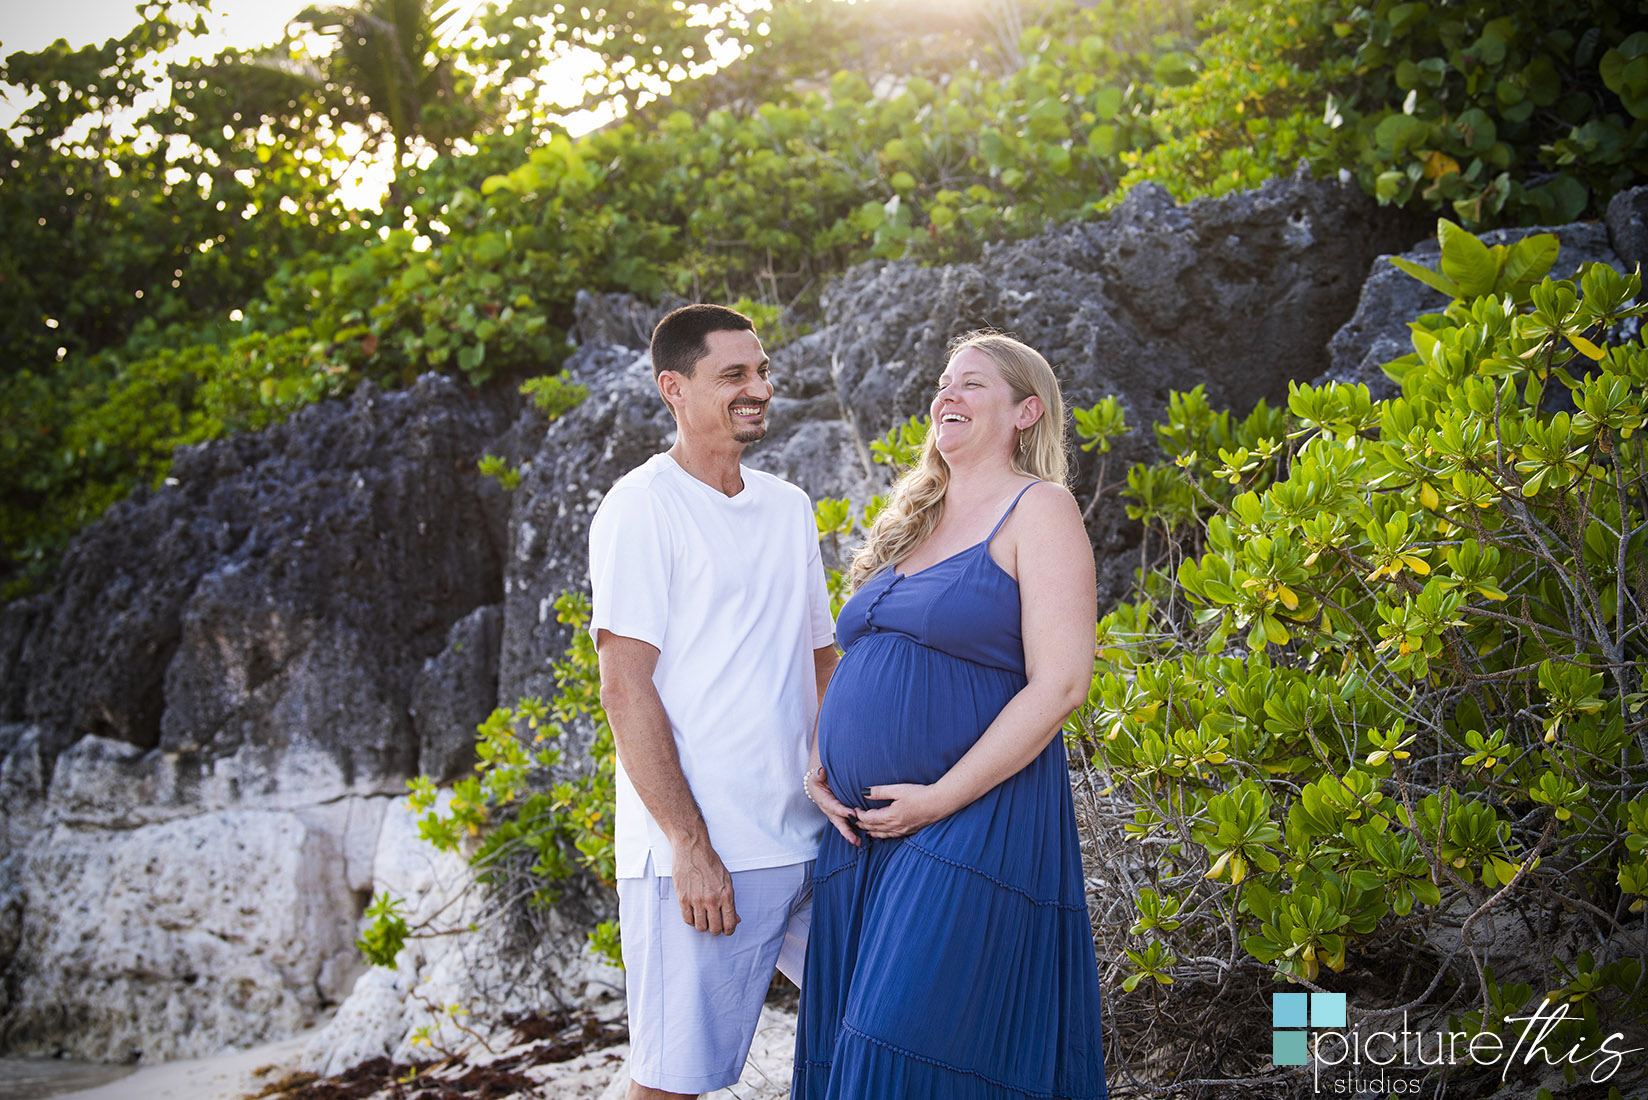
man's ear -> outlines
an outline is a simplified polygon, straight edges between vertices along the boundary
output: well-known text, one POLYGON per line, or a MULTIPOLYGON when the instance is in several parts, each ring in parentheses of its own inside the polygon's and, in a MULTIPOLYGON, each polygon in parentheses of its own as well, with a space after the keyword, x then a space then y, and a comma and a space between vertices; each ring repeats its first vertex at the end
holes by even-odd
POLYGON ((677 372, 665 370, 656 375, 655 383, 662 399, 673 415, 677 407, 683 400, 683 395, 681 389, 681 378, 677 372))

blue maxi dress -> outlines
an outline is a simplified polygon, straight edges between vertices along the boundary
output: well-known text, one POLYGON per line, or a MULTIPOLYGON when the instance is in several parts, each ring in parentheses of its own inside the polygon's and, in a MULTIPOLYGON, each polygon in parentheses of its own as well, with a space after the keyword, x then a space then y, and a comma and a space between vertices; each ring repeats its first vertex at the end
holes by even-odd
MULTIPOLYGON (((798 1023, 792 1100, 1098 1100, 1105 1097, 1099 987, 1063 740, 1057 736, 1030 764, 963 809, 906 837, 847 843, 834 828, 826 828, 814 869, 814 907, 798 1023)), ((908 577, 887 568, 864 584, 839 613, 836 636, 845 651, 824 700, 819 722, 820 753, 831 790, 847 805, 868 808, 860 788, 889 783, 932 783, 960 759, 1026 681, 1018 584, 991 558, 988 547, 1018 499, 983 542, 908 577)))

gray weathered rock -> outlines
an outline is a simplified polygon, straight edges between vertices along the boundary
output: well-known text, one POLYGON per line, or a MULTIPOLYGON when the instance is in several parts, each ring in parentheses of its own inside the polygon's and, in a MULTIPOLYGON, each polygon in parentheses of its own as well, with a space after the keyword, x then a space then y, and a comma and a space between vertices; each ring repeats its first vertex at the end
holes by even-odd
POLYGON ((412 687, 411 712, 417 735, 419 771, 440 784, 471 773, 474 764, 476 728, 496 706, 502 610, 497 604, 477 609, 453 625, 443 650, 426 660, 412 687))
POLYGON ((307 1028, 328 1004, 342 1000, 360 967, 349 922, 337 918, 358 908, 336 836, 284 811, 227 810, 124 831, 59 826, 21 858, 19 873, 25 904, 0 899, 10 910, 21 909, 0 1039, 11 1052, 28 1055, 69 1054, 87 1059, 156 1061, 204 1054, 307 1028))
POLYGON ((661 318, 672 309, 689 303, 684 299, 670 297, 658 303, 647 302, 628 294, 579 291, 575 297, 574 310, 575 319, 570 334, 571 339, 583 349, 624 347, 644 350, 649 346, 651 332, 661 318))
MULTIPOLYGON (((499 600, 503 496, 474 466, 485 445, 510 422, 508 404, 433 375, 387 395, 367 386, 350 399, 308 408, 279 427, 179 452, 169 485, 120 505, 74 540, 54 591, 0 611, 0 790, 6 813, 0 903, 17 940, 0 939, 6 1001, 0 1012, 0 1044, 22 1052, 71 1051, 86 1058, 175 1057, 291 1033, 343 998, 360 966, 352 939, 370 886, 382 797, 401 793, 421 751, 410 700, 425 659, 443 653, 456 622, 499 600)), ((482 685, 463 718, 490 702, 482 685)))
MULTIPOLYGON (((0 859, 19 851, 34 839, 39 831, 47 788, 50 781, 50 767, 41 748, 43 736, 39 727, 7 723, 0 726, 0 746, 5 752, 0 758, 0 813, 3 817, 3 828, 0 832, 0 859)), ((0 958, 0 973, 4 972, 5 960, 0 958)))
MULTIPOLYGON (((1157 186, 1138 187, 1108 220, 1070 225, 1031 240, 988 247, 980 263, 925 268, 905 263, 866 264, 853 269, 826 291, 827 339, 844 415, 862 448, 900 420, 925 411, 949 340, 982 325, 1011 332, 1043 352, 1054 366, 1072 408, 1115 395, 1134 430, 1119 442, 1106 467, 1107 485, 1155 449, 1150 427, 1165 413, 1168 392, 1205 385, 1211 402, 1244 411, 1259 399, 1284 399, 1287 381, 1315 378, 1327 368, 1326 340, 1352 311, 1366 263, 1381 249, 1404 246, 1415 234, 1409 218, 1379 208, 1352 186, 1296 179, 1267 183, 1261 190, 1178 206, 1157 186)), ((1089 529, 1098 553, 1101 603, 1116 600, 1129 585, 1138 533, 1112 494, 1095 509, 1089 529)), ((1073 486, 1084 504, 1099 486, 1096 457, 1078 454, 1073 486)))
POLYGON ((0 721, 15 721, 21 718, 24 712, 26 680, 17 673, 24 644, 37 618, 48 602, 48 596, 35 597, 16 600, 0 605, 0 721))
POLYGON ((1612 248, 1627 267, 1648 263, 1648 184, 1617 193, 1609 204, 1606 214, 1606 223, 1612 248))
MULTIPOLYGON (((473 936, 437 936, 413 939, 399 952, 394 967, 376 967, 361 974, 329 1024, 306 1046, 305 1061, 322 1074, 336 1074, 370 1057, 389 1056, 403 1062, 419 1056, 412 1041, 413 1032, 427 1026, 437 1046, 457 1049, 467 1042, 457 1026, 492 1028, 508 1012, 557 1011, 574 1002, 606 999, 622 991, 622 972, 594 956, 587 945, 588 913, 576 903, 537 913, 539 922, 529 930, 499 928, 497 908, 476 885, 473 872, 459 853, 439 853, 419 838, 417 817, 399 801, 386 810, 369 860, 369 889, 403 899, 406 919, 414 928, 427 920, 444 929, 485 921, 485 933, 473 936), (445 1014, 447 1005, 460 1004, 469 1016, 459 1022, 445 1014)), ((594 919, 612 914, 607 906, 594 919)))
POLYGON ((1154 184, 1137 187, 1108 220, 1073 224, 1035 239, 988 247, 980 263, 925 268, 905 263, 860 264, 828 289, 825 297, 836 376, 846 416, 867 439, 878 436, 894 423, 925 410, 948 340, 969 329, 988 326, 1012 332, 1043 352, 1058 371, 1072 405, 1087 405, 1108 394, 1122 397, 1133 423, 1146 427, 1165 406, 1167 391, 1205 384, 1214 403, 1245 409, 1259 399, 1285 397, 1287 380, 1313 378, 1327 368, 1325 341, 1353 309, 1365 266, 1378 250, 1414 239, 1410 220, 1379 208, 1354 188, 1294 179, 1268 183, 1257 191, 1178 206, 1154 184))
POLYGON ((25 684, 22 716, 46 730, 48 756, 90 733, 177 755, 188 789, 221 790, 221 804, 272 793, 280 759, 298 741, 331 757, 337 790, 399 780, 412 773, 416 758, 406 700, 414 671, 442 646, 453 621, 498 598, 498 547, 490 542, 475 462, 485 442, 506 424, 502 410, 444 378, 428 376, 406 391, 385 394, 367 386, 352 399, 308 408, 280 426, 179 452, 168 487, 122 504, 74 541, 50 600, 34 611, 17 659, 0 672, 0 680, 25 684))
MULTIPOLYGON (((1354 316, 1336 332, 1328 346, 1333 361, 1325 380, 1365 384, 1376 401, 1397 395, 1398 387, 1381 371, 1381 365, 1412 352, 1410 321, 1425 313, 1437 312, 1448 306, 1448 297, 1399 270, 1383 255, 1377 258, 1368 272, 1354 316)), ((1555 232, 1561 245, 1552 277, 1571 277, 1584 262, 1603 262, 1618 265, 1620 260, 1610 246, 1606 227, 1590 222, 1558 227, 1497 230, 1481 235, 1486 244, 1508 244, 1534 233, 1555 232)), ((1401 254, 1404 258, 1434 269, 1439 265, 1440 247, 1434 237, 1401 254)))
MULTIPOLYGON (((1212 402, 1244 409, 1261 398, 1281 399, 1289 380, 1314 378, 1327 368, 1326 340, 1351 315, 1366 266, 1380 250, 1405 246, 1419 231, 1407 215, 1380 208, 1352 186, 1295 179, 1268 183, 1258 191, 1178 206, 1158 186, 1140 186, 1108 220, 1072 224, 1030 240, 990 246, 978 263, 926 266, 908 262, 870 262, 851 269, 823 293, 824 321, 816 331, 774 352, 773 430, 746 454, 750 465, 786 476, 815 496, 846 496, 861 502, 886 485, 887 469, 872 464, 869 444, 898 422, 925 411, 949 341, 967 330, 988 326, 1014 333, 1048 355, 1073 407, 1117 395, 1135 428, 1106 468, 1109 483, 1154 448, 1149 426, 1163 414, 1169 390, 1206 385, 1212 402)), ((653 388, 639 321, 659 316, 616 295, 580 298, 580 326, 610 342, 575 354, 567 370, 592 390, 588 402, 549 427, 518 493, 505 584, 505 624, 499 695, 506 701, 551 690, 548 664, 567 643, 551 607, 559 592, 585 588, 587 527, 601 496, 616 478, 670 443, 674 427, 653 388)), ((1114 504, 1099 507, 1091 530, 1101 559, 1101 599, 1113 600, 1125 590, 1135 561, 1118 553, 1136 544, 1137 530, 1114 504)), ((1097 461, 1083 455, 1075 486, 1085 502, 1096 487, 1097 461)))
MULTIPOLYGON (((612 482, 662 448, 673 435, 674 424, 653 385, 647 352, 609 345, 580 352, 566 365, 569 378, 587 386, 591 395, 578 407, 546 427, 514 496, 508 552, 503 565, 504 618, 499 671, 499 699, 509 706, 521 695, 554 695, 549 663, 565 649, 566 631, 557 621, 553 603, 562 592, 586 588, 587 530, 596 506, 612 482)), ((541 413, 529 412, 523 415, 543 424, 541 413)))

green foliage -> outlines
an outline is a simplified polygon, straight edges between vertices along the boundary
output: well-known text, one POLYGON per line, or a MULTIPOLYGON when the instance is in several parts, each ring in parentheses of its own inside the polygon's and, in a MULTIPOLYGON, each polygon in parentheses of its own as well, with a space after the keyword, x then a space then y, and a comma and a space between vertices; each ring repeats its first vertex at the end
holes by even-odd
POLYGON ((1438 221, 1438 237, 1443 253, 1440 272, 1434 271, 1401 257, 1390 257, 1390 262, 1401 270, 1453 298, 1503 297, 1508 294, 1516 300, 1525 300, 1532 287, 1550 271, 1560 247, 1554 234, 1536 234, 1525 237, 1511 245, 1486 245, 1453 223, 1443 219, 1438 221))
MULTIPOLYGON (((1174 971, 1164 958, 1223 958, 1239 942, 1244 966, 1305 983, 1393 949, 1412 956, 1405 928, 1446 914, 1469 927, 1503 906, 1529 912, 1588 906, 1602 917, 1591 954, 1510 960, 1589 1006, 1575 1033, 1595 1034, 1604 1015, 1641 1018, 1640 964, 1606 932, 1648 902, 1648 724, 1642 675, 1648 664, 1648 410, 1640 278, 1594 264, 1575 283, 1549 280, 1555 244, 1543 236, 1492 249, 1454 225, 1443 226, 1441 272, 1412 272, 1457 294, 1445 311, 1414 322, 1414 353, 1388 367, 1402 396, 1374 403, 1362 386, 1292 386, 1286 413, 1258 410, 1239 425, 1194 394, 1176 394, 1158 436, 1170 461, 1129 474, 1131 508, 1160 534, 1140 598, 1101 619, 1091 702, 1068 727, 1076 745, 1139 806, 1127 831, 1160 860, 1156 886, 1138 897, 1131 987, 1174 971)), ((1533 988, 1496 987, 1488 970, 1475 993, 1498 1019, 1523 1008, 1533 988)))
POLYGON ((507 460, 493 454, 485 454, 476 464, 481 475, 495 479, 505 491, 510 491, 518 487, 522 478, 521 470, 508 464, 507 460))
POLYGON ((1140 983, 1147 979, 1157 985, 1170 985, 1175 980, 1169 972, 1178 960, 1161 943, 1153 941, 1142 951, 1127 950, 1126 955, 1136 968, 1123 979, 1122 986, 1125 992, 1134 992, 1140 983))
MULTIPOLYGON (((237 378, 278 410, 370 380, 397 385, 433 368, 479 383, 553 369, 565 354, 579 290, 740 300, 779 319, 775 303, 814 293, 824 277, 868 256, 940 259, 975 255, 985 238, 1038 232, 1048 220, 1079 215, 1120 176, 1120 152, 1150 138, 1147 76, 1158 53, 1181 43, 1149 5, 1106 3, 1091 9, 1053 8, 996 62, 908 80, 896 96, 876 96, 859 73, 836 73, 826 91, 801 92, 779 75, 834 61, 820 43, 849 36, 866 9, 795 2, 774 15, 775 43, 747 27, 731 33, 762 52, 745 63, 775 75, 732 108, 689 96, 577 140, 508 98, 516 76, 552 49, 545 40, 586 41, 610 57, 603 94, 638 95, 644 73, 672 82, 676 54, 708 32, 675 6, 653 2, 623 11, 519 1, 482 14, 467 45, 419 53, 406 98, 373 87, 372 67, 350 50, 395 57, 405 38, 374 34, 338 53, 314 59, 297 43, 173 68, 180 104, 139 121, 155 137, 124 145, 111 136, 105 111, 142 82, 138 61, 181 33, 160 21, 98 51, 12 56, 2 76, 27 88, 67 87, 24 115, 31 132, 0 188, 13 265, 35 256, 8 284, 31 289, 4 346, 31 379, 6 385, 6 484, 36 487, 4 498, 3 538, 12 558, 32 560, 40 577, 67 535, 137 486, 163 477, 172 448, 242 426, 203 418, 189 379, 237 378), (344 164, 335 132, 347 120, 378 126, 395 141, 400 171, 382 217, 344 214, 329 193, 344 164), (162 406, 156 431, 135 409, 120 411, 122 392, 185 364, 162 406), (474 151, 414 166, 405 155, 412 134, 441 148, 463 131, 474 151), (259 339, 277 354, 264 376, 238 369, 230 340, 259 339), (94 432, 114 461, 68 459, 63 436, 94 432), (66 147, 57 139, 79 120, 94 123, 92 140, 66 147), (58 263, 63 239, 83 242, 83 260, 58 263), (95 426, 82 421, 110 402, 118 411, 95 426)), ((392 23, 431 43, 427 4, 395 4, 392 23)), ((308 15, 309 23, 360 25, 372 6, 308 15)), ((768 326, 774 346, 806 330, 768 326)))
POLYGON ((7 487, 0 499, 0 537, 19 568, 3 594, 17 595, 46 578, 57 552, 72 533, 126 495, 134 485, 158 486, 166 477, 174 449, 274 424, 299 407, 344 392, 350 368, 337 358, 338 346, 316 339, 308 327, 296 327, 274 335, 256 332, 223 343, 158 348, 119 371, 110 356, 96 357, 89 366, 65 366, 49 377, 26 369, 0 382, 4 402, 4 435, 0 437, 0 479, 7 487))
POLYGON ((921 414, 893 427, 879 439, 871 442, 872 461, 892 467, 897 475, 915 467, 919 462, 921 450, 932 425, 931 415, 921 414))
MULTIPOLYGON (((6 309, 0 312, 0 381, 26 368, 42 376, 133 340, 136 358, 153 351, 157 344, 177 350, 227 337, 218 327, 233 307, 243 306, 277 265, 307 253, 331 254, 355 226, 332 193, 332 172, 344 163, 339 150, 285 124, 264 128, 240 115, 228 90, 174 78, 170 94, 128 126, 116 115, 141 110, 169 72, 156 58, 192 32, 156 4, 143 24, 104 45, 70 49, 61 41, 35 53, 13 53, 0 64, 0 83, 11 85, 24 108, 0 141, 0 283, 6 287, 6 309)), ((188 4, 168 9, 186 17, 188 4)))
POLYGON ((560 375, 549 375, 528 380, 518 388, 551 422, 580 405, 588 396, 588 387, 578 383, 569 383, 560 375))
POLYGON ((410 931, 401 911, 404 902, 384 892, 377 895, 366 911, 365 916, 369 923, 357 941, 357 947, 372 965, 392 967, 410 931))
POLYGON ((1600 214, 1611 195, 1639 180, 1648 164, 1648 34, 1634 28, 1626 7, 1598 0, 1576 3, 1548 0, 1508 5, 1488 0, 1449 3, 1335 0, 1222 4, 1211 11, 1191 84, 1164 87, 1155 119, 1164 140, 1130 154, 1124 186, 1154 178, 1182 197, 1251 188, 1306 161, 1318 176, 1348 168, 1381 202, 1448 210, 1465 225, 1554 224, 1600 214))
MULTIPOLYGON (((1338 0, 1158 5, 1129 0, 1047 5, 1028 28, 957 13, 938 30, 888 7, 795 0, 713 29, 747 56, 711 79, 685 81, 713 32, 688 8, 653 0, 617 10, 517 0, 481 11, 461 36, 437 34, 444 7, 373 2, 304 14, 309 25, 359 30, 322 55, 299 40, 170 67, 173 97, 123 137, 112 117, 154 83, 144 64, 185 32, 161 15, 105 47, 12 55, 0 77, 42 95, 3 141, 13 169, 0 179, 0 273, 18 305, 0 319, 5 419, 0 527, 18 591, 43 578, 66 536, 137 486, 163 478, 172 448, 252 426, 367 379, 395 385, 436 369, 479 383, 552 371, 563 358, 579 290, 737 300, 761 316, 774 347, 804 332, 818 286, 864 258, 971 259, 988 239, 1023 236, 1106 207, 1140 179, 1160 179, 1184 199, 1258 184, 1307 159, 1320 175, 1347 167, 1382 200, 1452 210, 1469 225, 1590 215, 1644 170, 1643 75, 1648 39, 1609 4, 1369 4, 1338 0), (545 57, 576 43, 594 49, 606 63, 588 82, 589 101, 655 102, 579 140, 551 120, 524 76, 545 57), (347 166, 337 136, 352 121, 396 147, 397 176, 382 215, 342 211, 333 184, 347 166), (201 400, 216 385, 225 404, 260 415, 220 416, 201 400), (129 403, 145 390, 160 393, 153 424, 129 403), (414 148, 451 152, 414 164, 414 148), (263 363, 233 344, 257 340, 263 363)), ((1181 482, 1140 474, 1139 518, 1173 528, 1189 513, 1181 482)), ((1117 425, 1094 420, 1083 445, 1104 455, 1117 425)))
MULTIPOLYGON (((450 35, 460 14, 452 4, 433 5, 423 0, 359 0, 355 5, 311 6, 296 14, 287 34, 333 37, 335 47, 313 66, 300 69, 278 63, 289 60, 294 50, 290 41, 248 61, 252 70, 235 75, 264 77, 277 102, 253 104, 263 116, 283 114, 280 103, 295 91, 315 94, 333 122, 379 123, 393 145, 395 168, 402 165, 415 137, 421 136, 444 150, 455 137, 474 132, 478 120, 463 109, 473 92, 473 83, 454 63, 452 52, 443 46, 443 32, 450 35)), ((220 79, 234 71, 226 59, 220 59, 208 78, 220 79)))
MULTIPOLYGON (((826 569, 827 590, 830 597, 832 619, 837 616, 848 595, 847 558, 843 541, 869 529, 886 502, 885 497, 878 494, 855 516, 851 509, 851 503, 845 499, 821 498, 815 503, 815 521, 821 540, 826 539, 829 565, 826 569)), ((871 446, 892 445, 900 437, 901 429, 897 426, 871 446)))
POLYGON ((1096 450, 1103 456, 1110 452, 1112 439, 1132 431, 1126 422, 1125 413, 1115 397, 1107 397, 1091 408, 1073 410, 1074 427, 1078 436, 1082 441, 1081 450, 1090 452, 1096 450))

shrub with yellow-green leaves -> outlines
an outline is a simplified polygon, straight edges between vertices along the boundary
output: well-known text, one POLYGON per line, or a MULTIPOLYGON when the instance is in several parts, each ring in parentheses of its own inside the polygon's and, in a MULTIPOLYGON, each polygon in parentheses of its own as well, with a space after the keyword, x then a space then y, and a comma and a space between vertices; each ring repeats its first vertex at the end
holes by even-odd
POLYGON ((1648 663, 1648 354, 1640 336, 1640 277, 1593 263, 1573 283, 1546 278, 1558 246, 1547 234, 1496 247, 1444 222, 1440 271, 1412 272, 1455 296, 1446 310, 1413 322, 1414 353, 1386 366, 1402 395, 1375 402, 1360 385, 1291 386, 1286 413, 1261 408, 1241 423, 1211 412, 1197 394, 1176 395, 1158 438, 1169 461, 1132 471, 1128 491, 1153 540, 1138 599, 1101 619, 1091 701, 1069 725, 1072 742, 1137 807, 1125 829, 1149 854, 1149 890, 1140 896, 1128 982, 1153 989, 1180 976, 1221 984, 1242 973, 1332 988, 1336 973, 1400 953, 1421 962, 1398 995, 1417 1004, 1442 987, 1482 1026, 1499 1026, 1534 990, 1495 984, 1510 969, 1576 1006, 1575 1029, 1648 1011, 1640 946, 1648 883, 1648 731, 1642 671, 1648 663), (1522 941, 1516 958, 1487 931, 1514 910, 1542 930, 1561 920, 1585 954, 1522 941))
POLYGON ((1190 83, 1164 87, 1151 113, 1160 141, 1136 145, 1122 155, 1129 168, 1116 196, 1141 179, 1157 180, 1181 199, 1250 188, 1306 162, 1318 176, 1345 170, 1382 203, 1444 211, 1468 226, 1557 224, 1600 212, 1614 193, 1640 182, 1648 155, 1648 35, 1633 7, 1602 0, 1448 0, 1268 0, 1211 5, 1196 52, 1197 71, 1190 83))

